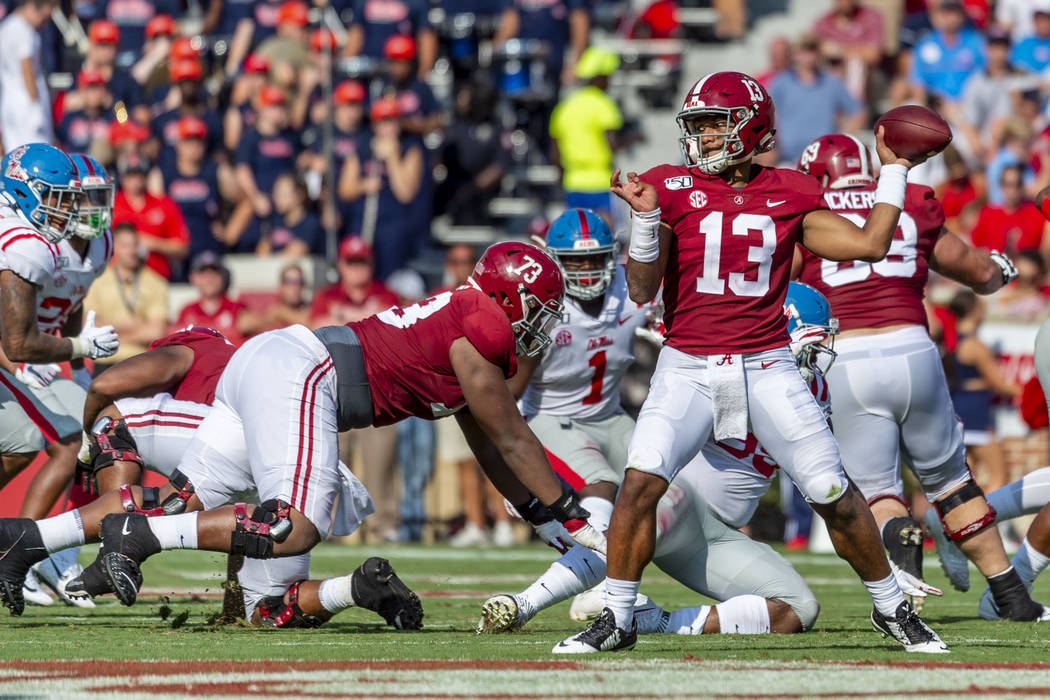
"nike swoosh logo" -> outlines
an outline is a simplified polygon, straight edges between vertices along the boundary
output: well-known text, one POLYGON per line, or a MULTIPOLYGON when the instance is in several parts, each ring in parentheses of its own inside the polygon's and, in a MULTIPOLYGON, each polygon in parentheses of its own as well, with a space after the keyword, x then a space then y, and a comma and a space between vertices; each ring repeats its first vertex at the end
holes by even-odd
POLYGON ((632 316, 628 316, 617 320, 618 324, 622 326, 625 323, 631 320, 632 316))
POLYGON ((779 361, 780 360, 775 360, 773 361, 767 362, 763 362, 761 363, 761 367, 762 369, 766 369, 779 361))
POLYGON ((123 525, 121 534, 125 536, 127 536, 131 534, 129 530, 128 531, 128 526, 129 518, 126 518, 123 525))
POLYGON ((23 531, 11 546, 4 550, 0 554, 0 560, 4 559, 18 544, 25 535, 24 529, 23 531))
POLYGON ((767 199, 766 204, 767 207, 775 207, 780 205, 786 203, 786 200, 774 201, 776 202, 767 199))

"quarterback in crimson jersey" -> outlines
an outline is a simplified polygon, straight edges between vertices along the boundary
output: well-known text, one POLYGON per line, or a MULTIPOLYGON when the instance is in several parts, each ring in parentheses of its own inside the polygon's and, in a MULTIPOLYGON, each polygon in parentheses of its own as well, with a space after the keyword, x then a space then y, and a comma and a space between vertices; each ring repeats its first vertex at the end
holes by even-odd
MULTIPOLYGON (((938 350, 927 334, 923 295, 930 269, 984 294, 994 293, 1017 274, 1005 255, 978 251, 944 228, 944 214, 931 189, 920 185, 907 185, 904 208, 887 256, 876 263, 828 261, 799 248, 798 278, 825 293, 839 318, 838 359, 828 378, 835 409, 834 433, 840 445, 845 470, 869 503, 892 559, 912 575, 922 578, 922 528, 910 514, 904 498, 900 464, 909 463, 940 519, 940 526, 986 577, 1002 618, 1021 621, 1050 618, 1050 611, 1033 601, 1021 578, 1010 566, 995 522, 995 514, 967 467, 961 425, 956 418, 938 350)), ((800 170, 818 178, 827 207, 861 223, 873 206, 875 181, 867 147, 848 135, 833 134, 820 137, 805 149, 799 163, 800 170)))
POLYGON ((886 255, 903 203, 906 171, 913 163, 897 157, 877 133, 879 155, 884 164, 876 205, 861 227, 827 210, 819 183, 798 172, 756 166, 751 158, 773 147, 774 109, 766 90, 749 75, 727 72, 706 75, 692 86, 678 115, 684 165, 662 165, 622 182, 614 172, 611 190, 633 207, 632 236, 626 275, 632 301, 650 302, 662 284, 667 335, 629 450, 626 473, 610 522, 606 608, 589 629, 558 644, 555 653, 585 653, 634 647, 632 615, 641 572, 654 553, 653 513, 669 482, 713 434, 716 440, 744 439, 750 430, 826 521, 837 549, 859 575, 873 597, 872 625, 913 652, 943 653, 948 649, 906 602, 893 576, 874 521, 861 496, 843 473, 838 447, 819 408, 794 365, 783 307, 796 242, 829 259, 879 261, 886 255))
MULTIPOLYGON (((217 384, 215 404, 186 448, 178 469, 194 484, 193 498, 207 511, 152 517, 137 513, 106 516, 100 529, 105 550, 89 569, 105 577, 123 604, 133 604, 141 584, 140 562, 163 549, 192 548, 241 554, 260 560, 306 553, 328 532, 344 530, 349 516, 346 502, 333 514, 336 493, 345 492, 338 467, 338 432, 414 416, 433 419, 454 412, 476 455, 505 496, 548 538, 572 539, 604 550, 604 537, 589 526, 576 494, 558 481, 538 442, 521 417, 505 381, 516 371, 515 354, 538 354, 550 341, 549 330, 560 314, 564 283, 557 266, 543 251, 525 244, 499 243, 485 251, 467 285, 408 307, 394 307, 360 323, 310 330, 297 325, 256 336, 235 352, 217 384), (256 489, 261 503, 249 511, 247 504, 224 505, 247 489, 256 489), (230 458, 240 451, 243 461, 230 458)), ((321 586, 317 591, 319 604, 330 613, 362 600, 357 591, 321 586)), ((399 609, 418 623, 418 604, 403 596, 397 599, 399 609)))

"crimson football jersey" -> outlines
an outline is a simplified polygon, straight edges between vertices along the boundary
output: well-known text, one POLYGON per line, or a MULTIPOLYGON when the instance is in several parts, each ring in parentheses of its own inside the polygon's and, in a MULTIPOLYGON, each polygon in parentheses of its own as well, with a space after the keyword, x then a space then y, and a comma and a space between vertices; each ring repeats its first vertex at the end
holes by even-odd
MULTIPOLYGON (((945 219, 944 212, 932 189, 922 185, 909 184, 906 189, 905 203, 887 257, 875 264, 860 261, 838 262, 825 260, 802 248, 803 264, 798 278, 824 294, 842 330, 883 327, 904 324, 927 325, 927 316, 922 302, 929 271, 929 258, 938 239, 945 219)), ((828 207, 862 227, 874 203, 875 187, 828 190, 823 195, 828 207)))
POLYGON ((178 331, 153 341, 148 347, 147 352, 163 346, 184 345, 193 351, 194 357, 188 370, 173 394, 174 399, 209 405, 213 404, 218 380, 236 349, 227 339, 218 332, 207 328, 196 327, 178 331))
POLYGON ((685 166, 660 165, 641 175, 641 179, 657 188, 662 220, 672 228, 673 238, 664 278, 666 343, 689 354, 752 353, 788 344, 787 321, 782 309, 787 290, 793 253, 804 215, 816 209, 826 208, 818 180, 793 170, 761 168, 748 185, 738 191, 717 177, 704 175, 685 166))
POLYGON ((482 356, 502 369, 505 377, 513 377, 517 369, 515 338, 508 317, 495 301, 481 291, 467 285, 451 291, 443 292, 407 307, 393 307, 361 321, 348 324, 357 335, 362 347, 374 409, 374 426, 389 425, 410 416, 433 420, 453 413, 464 406, 464 398, 449 356, 450 347, 455 339, 465 336, 482 356))

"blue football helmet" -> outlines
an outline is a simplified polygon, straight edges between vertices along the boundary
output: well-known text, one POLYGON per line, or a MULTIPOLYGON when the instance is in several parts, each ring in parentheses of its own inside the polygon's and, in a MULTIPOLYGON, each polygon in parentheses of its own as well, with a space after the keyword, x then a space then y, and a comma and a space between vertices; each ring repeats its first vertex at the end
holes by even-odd
POLYGON ((551 223, 546 235, 547 251, 563 271, 567 294, 584 302, 600 297, 612 282, 615 272, 618 246, 609 227, 601 217, 591 209, 573 208, 565 211, 551 223), (602 256, 599 268, 580 269, 576 267, 582 257, 602 256))
POLYGON ((85 154, 75 153, 70 156, 77 169, 83 195, 79 210, 79 217, 74 228, 74 234, 82 238, 88 239, 102 236, 111 225, 115 187, 112 179, 104 168, 97 160, 85 154))
POLYGON ((0 194, 14 208, 18 215, 48 240, 55 243, 69 236, 77 223, 82 193, 76 167, 70 157, 60 150, 47 144, 35 143, 16 147, 0 160, 0 194))
POLYGON ((790 348, 797 361, 804 378, 808 381, 815 374, 824 375, 831 367, 837 354, 833 351, 834 337, 839 331, 838 320, 832 316, 830 306, 826 298, 818 291, 807 284, 791 281, 784 304, 784 312, 788 319, 788 331, 791 336, 790 348))

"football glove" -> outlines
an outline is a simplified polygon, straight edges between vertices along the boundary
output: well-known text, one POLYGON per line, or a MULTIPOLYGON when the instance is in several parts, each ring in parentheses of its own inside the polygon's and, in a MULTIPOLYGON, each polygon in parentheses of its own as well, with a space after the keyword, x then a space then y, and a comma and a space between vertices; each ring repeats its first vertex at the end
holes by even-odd
POLYGON ((37 364, 23 363, 18 366, 15 373, 15 377, 24 384, 35 389, 42 389, 49 385, 59 373, 61 368, 56 363, 37 364))
POLYGON ((1010 258, 996 250, 992 250, 989 254, 990 259, 1000 268, 1004 287, 1018 277, 1018 272, 1010 258))
POLYGON ((549 546, 555 549, 561 554, 565 553, 576 544, 570 534, 562 524, 556 520, 553 519, 546 522, 538 524, 533 524, 533 528, 537 535, 549 546))
POLYGON ((575 542, 606 556, 607 546, 607 541, 604 533, 599 532, 585 520, 574 520, 565 521, 564 527, 575 542))
POLYGON ((93 310, 87 312, 82 329, 78 336, 71 338, 73 346, 72 359, 87 357, 94 359, 108 357, 114 354, 119 347, 119 338, 112 325, 107 325, 99 327, 95 327, 95 312, 93 310))
POLYGON ((928 595, 943 596, 942 590, 928 584, 922 580, 909 573, 902 570, 891 560, 889 562, 892 571, 902 592, 907 596, 924 598, 928 595))

